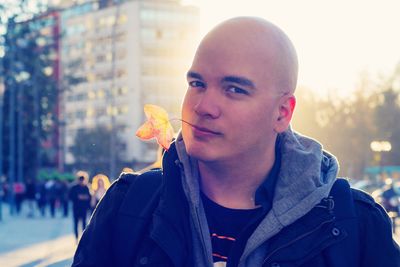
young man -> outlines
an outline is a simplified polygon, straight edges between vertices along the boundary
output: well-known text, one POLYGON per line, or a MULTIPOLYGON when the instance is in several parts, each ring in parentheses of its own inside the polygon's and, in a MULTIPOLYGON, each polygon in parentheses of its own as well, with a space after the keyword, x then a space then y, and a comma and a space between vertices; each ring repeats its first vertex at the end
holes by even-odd
POLYGON ((135 176, 124 174, 109 190, 98 207, 77 249, 73 266, 280 266, 328 266, 333 267, 400 266, 400 251, 392 237, 390 221, 384 210, 367 195, 351 189, 345 180, 336 178, 338 167, 335 157, 324 151, 319 143, 293 132, 289 126, 296 102, 294 95, 297 79, 297 56, 290 40, 280 29, 268 22, 258 18, 240 17, 223 22, 206 35, 198 47, 193 63, 187 75, 188 87, 182 108, 182 131, 163 157, 163 170, 150 172, 135 176))

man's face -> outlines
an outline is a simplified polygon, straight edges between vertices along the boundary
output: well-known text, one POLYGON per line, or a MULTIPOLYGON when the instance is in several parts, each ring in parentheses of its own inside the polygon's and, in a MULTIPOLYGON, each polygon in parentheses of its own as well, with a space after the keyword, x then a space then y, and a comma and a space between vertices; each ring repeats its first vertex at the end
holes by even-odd
POLYGON ((78 183, 81 185, 84 185, 85 183, 85 179, 83 177, 79 177, 78 179, 78 183))
POLYGON ((252 43, 250 47, 240 42, 233 42, 228 46, 219 44, 220 38, 212 38, 203 42, 200 46, 187 76, 188 86, 182 108, 182 133, 188 154, 202 161, 223 161, 247 157, 257 157, 274 147, 276 135, 276 125, 279 115, 279 104, 282 96, 275 87, 271 55, 258 53, 259 48, 252 43))

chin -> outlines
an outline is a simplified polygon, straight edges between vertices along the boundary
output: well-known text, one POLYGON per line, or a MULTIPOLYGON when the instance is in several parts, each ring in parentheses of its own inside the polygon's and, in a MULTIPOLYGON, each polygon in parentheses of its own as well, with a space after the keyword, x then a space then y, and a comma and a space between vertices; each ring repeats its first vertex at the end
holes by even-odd
POLYGON ((213 154, 211 150, 205 146, 201 144, 197 144, 191 143, 186 147, 187 153, 190 157, 191 157, 196 159, 200 161, 212 161, 216 158, 211 154, 213 154))

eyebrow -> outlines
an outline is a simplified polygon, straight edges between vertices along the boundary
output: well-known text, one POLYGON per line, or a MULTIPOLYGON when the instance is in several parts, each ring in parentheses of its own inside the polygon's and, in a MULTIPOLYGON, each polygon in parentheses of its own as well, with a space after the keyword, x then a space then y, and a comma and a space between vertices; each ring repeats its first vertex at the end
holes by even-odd
MULTIPOLYGON (((250 80, 246 78, 238 76, 226 76, 221 79, 221 82, 228 82, 235 83, 240 85, 249 87, 253 89, 255 89, 255 87, 254 83, 250 80)), ((187 78, 191 78, 195 79, 204 80, 201 74, 197 73, 198 72, 189 71, 187 74, 187 78)))
POLYGON ((190 70, 187 74, 187 78, 191 78, 195 79, 204 80, 202 76, 198 73, 191 71, 190 70))
POLYGON ((237 76, 227 76, 222 79, 222 82, 230 82, 235 83, 240 85, 249 87, 254 89, 255 87, 254 83, 250 80, 246 78, 237 76))

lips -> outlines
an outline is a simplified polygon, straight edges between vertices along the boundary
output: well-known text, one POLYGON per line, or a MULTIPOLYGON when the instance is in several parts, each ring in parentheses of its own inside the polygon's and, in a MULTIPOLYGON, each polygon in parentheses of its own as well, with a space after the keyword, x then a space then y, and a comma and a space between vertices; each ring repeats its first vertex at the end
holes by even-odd
POLYGON ((196 130, 199 131, 206 133, 217 135, 221 135, 221 133, 207 128, 194 125, 191 126, 196 130))
POLYGON ((201 137, 212 136, 218 136, 222 135, 222 133, 212 129, 199 125, 188 123, 190 125, 195 136, 201 137))

